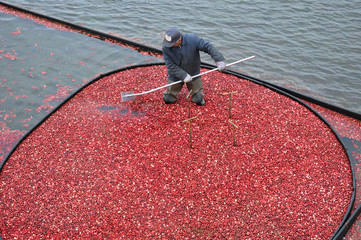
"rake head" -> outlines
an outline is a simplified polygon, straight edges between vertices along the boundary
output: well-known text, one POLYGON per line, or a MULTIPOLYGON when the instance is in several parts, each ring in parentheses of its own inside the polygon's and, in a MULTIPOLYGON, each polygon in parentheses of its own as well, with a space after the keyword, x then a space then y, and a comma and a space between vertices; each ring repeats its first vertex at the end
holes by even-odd
POLYGON ((133 95, 134 93, 133 91, 130 91, 126 92, 122 92, 121 95, 122 102, 131 101, 135 99, 135 96, 133 95))

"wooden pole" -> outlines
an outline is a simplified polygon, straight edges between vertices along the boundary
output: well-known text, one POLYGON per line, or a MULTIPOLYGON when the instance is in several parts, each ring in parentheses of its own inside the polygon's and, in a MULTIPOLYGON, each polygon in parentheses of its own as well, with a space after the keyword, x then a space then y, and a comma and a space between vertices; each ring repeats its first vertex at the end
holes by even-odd
POLYGON ((189 124, 189 129, 190 143, 190 148, 193 148, 192 144, 192 140, 191 127, 191 120, 195 119, 197 116, 190 118, 183 121, 183 122, 187 122, 188 120, 189 124))
POLYGON ((235 128, 238 128, 238 126, 236 126, 231 120, 227 121, 232 125, 232 130, 233 142, 233 146, 236 146, 235 137, 235 128))
POLYGON ((188 99, 188 118, 191 118, 191 109, 190 111, 191 107, 191 97, 189 97, 193 95, 191 95, 192 91, 191 89, 186 98, 188 99))
POLYGON ((228 103, 229 107, 228 112, 229 112, 229 116, 230 120, 232 116, 231 113, 231 103, 232 95, 239 92, 236 91, 234 92, 223 93, 223 95, 229 95, 229 105, 228 103))

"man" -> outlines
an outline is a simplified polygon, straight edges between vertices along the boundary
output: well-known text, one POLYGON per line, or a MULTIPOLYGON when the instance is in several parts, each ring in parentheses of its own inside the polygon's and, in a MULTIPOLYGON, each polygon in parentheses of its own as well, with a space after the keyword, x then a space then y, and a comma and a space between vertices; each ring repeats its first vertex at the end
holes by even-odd
POLYGON ((191 77, 200 73, 200 51, 202 51, 209 54, 216 63, 219 71, 225 70, 226 66, 224 62, 225 58, 223 56, 212 44, 193 33, 183 34, 178 30, 173 28, 167 31, 163 40, 163 44, 162 49, 165 63, 168 69, 168 84, 181 80, 183 82, 171 86, 167 88, 163 95, 163 99, 166 104, 171 104, 177 102, 177 95, 181 90, 185 82, 186 83, 188 90, 192 90, 192 101, 202 107, 205 103, 203 91, 203 87, 200 76, 194 79, 191 77))

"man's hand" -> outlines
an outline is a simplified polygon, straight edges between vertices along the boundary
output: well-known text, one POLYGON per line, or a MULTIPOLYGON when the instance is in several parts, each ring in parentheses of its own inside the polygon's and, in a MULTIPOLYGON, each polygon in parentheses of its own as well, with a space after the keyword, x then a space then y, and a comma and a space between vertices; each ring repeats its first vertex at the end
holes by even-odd
POLYGON ((226 64, 222 61, 220 62, 216 62, 217 68, 218 66, 218 71, 222 71, 226 69, 226 64))
POLYGON ((186 83, 187 83, 192 81, 192 77, 188 74, 187 75, 184 79, 183 82, 186 83))

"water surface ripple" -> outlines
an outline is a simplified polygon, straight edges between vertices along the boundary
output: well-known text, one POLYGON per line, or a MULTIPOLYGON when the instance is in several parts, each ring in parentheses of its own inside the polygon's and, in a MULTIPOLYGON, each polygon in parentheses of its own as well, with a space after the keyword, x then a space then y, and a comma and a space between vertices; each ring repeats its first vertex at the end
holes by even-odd
MULTIPOLYGON (((28 0, 13 0, 8 2, 28 9, 106 32, 111 33, 159 48, 163 32, 170 27, 176 27, 185 32, 195 32, 216 45, 230 62, 255 54, 257 58, 234 68, 255 77, 290 88, 330 103, 356 112, 361 113, 361 85, 360 76, 361 48, 360 44, 361 34, 361 9, 358 1, 335 0, 327 1, 268 1, 264 0, 246 1, 191 1, 193 0, 179 2, 160 0, 145 0, 141 1, 127 0, 122 1, 100 0, 59 1, 49 0, 32 1, 28 0)), ((212 63, 210 59, 204 56, 204 61, 212 63)))

